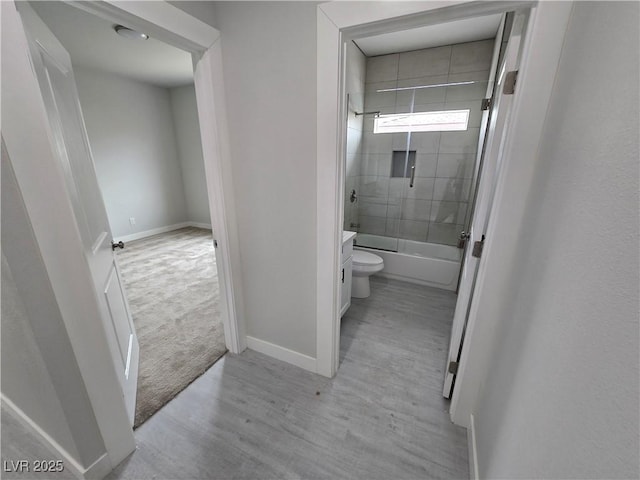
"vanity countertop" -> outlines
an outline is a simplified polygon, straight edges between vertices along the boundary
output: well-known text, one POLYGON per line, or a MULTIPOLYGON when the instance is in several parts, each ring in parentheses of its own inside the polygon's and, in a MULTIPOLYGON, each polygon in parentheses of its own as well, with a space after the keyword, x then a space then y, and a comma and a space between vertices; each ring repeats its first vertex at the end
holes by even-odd
POLYGON ((357 232, 347 231, 343 231, 343 245, 348 242, 356 238, 357 232))

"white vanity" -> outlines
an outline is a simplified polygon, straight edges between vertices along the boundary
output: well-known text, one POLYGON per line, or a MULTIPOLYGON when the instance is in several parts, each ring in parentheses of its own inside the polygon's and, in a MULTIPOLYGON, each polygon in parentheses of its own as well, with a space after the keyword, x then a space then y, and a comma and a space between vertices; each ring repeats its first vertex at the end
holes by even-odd
POLYGON ((356 232, 347 231, 343 231, 343 240, 341 252, 341 268, 340 272, 341 278, 341 307, 340 316, 342 317, 350 306, 351 302, 352 274, 353 243, 356 236, 356 232))

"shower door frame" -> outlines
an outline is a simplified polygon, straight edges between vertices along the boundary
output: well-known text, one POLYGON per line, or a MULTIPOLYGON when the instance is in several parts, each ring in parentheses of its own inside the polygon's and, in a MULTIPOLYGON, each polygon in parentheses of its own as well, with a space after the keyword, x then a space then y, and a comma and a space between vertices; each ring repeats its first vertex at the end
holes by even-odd
POLYGON ((527 187, 531 182, 533 167, 562 47, 572 5, 553 5, 535 2, 480 2, 458 1, 416 2, 378 2, 373 5, 366 2, 333 2, 318 5, 317 29, 317 273, 317 372, 328 377, 335 376, 339 365, 340 333, 339 296, 339 257, 343 221, 344 185, 344 150, 346 143, 345 51, 347 42, 358 38, 472 17, 532 8, 528 37, 522 57, 510 124, 502 137, 502 167, 487 233, 492 242, 486 245, 478 272, 478 281, 468 322, 468 333, 459 368, 450 413, 453 423, 467 427, 471 426, 473 409, 490 357, 492 340, 475 333, 493 328, 493 317, 483 318, 482 310, 491 310, 490 292, 506 280, 506 267, 498 271, 499 275, 485 277, 488 266, 500 265, 500 248, 515 249, 514 236, 507 233, 512 225, 517 225, 524 211, 527 187), (468 362, 468 349, 473 345, 480 360, 468 362), (509 182, 516 182, 522 189, 505 191, 509 182))

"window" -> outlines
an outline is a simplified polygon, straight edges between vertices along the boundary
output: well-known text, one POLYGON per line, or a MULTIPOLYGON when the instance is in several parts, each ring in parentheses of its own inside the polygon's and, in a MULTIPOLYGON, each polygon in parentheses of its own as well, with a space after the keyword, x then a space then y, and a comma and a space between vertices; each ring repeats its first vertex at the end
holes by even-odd
POLYGON ((467 131, 470 109, 456 110, 423 112, 395 114, 385 114, 379 115, 374 118, 374 134, 381 133, 414 132, 457 131, 467 131))

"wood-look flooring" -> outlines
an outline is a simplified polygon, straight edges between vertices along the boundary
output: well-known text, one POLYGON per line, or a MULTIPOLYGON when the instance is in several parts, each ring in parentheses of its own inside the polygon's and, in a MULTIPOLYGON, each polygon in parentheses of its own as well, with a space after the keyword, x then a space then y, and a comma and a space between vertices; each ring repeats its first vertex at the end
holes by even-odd
MULTIPOLYGON (((225 356, 139 428, 135 433, 138 449, 110 475, 109 479, 424 479, 469 479, 466 430, 450 423, 447 402, 441 394, 455 295, 450 292, 372 277, 372 297, 363 300, 355 299, 342 321, 340 370, 334 379, 327 379, 252 351, 225 356)), ((13 448, 6 450, 7 425, 3 413, 3 460, 8 456, 25 458, 24 450, 38 440, 28 440, 20 425, 10 424, 13 448)))
POLYGON ((109 479, 188 478, 229 479, 321 478, 342 479, 465 479, 469 477, 466 430, 450 423, 448 403, 441 395, 444 368, 456 296, 450 292, 372 277, 372 297, 363 300, 355 299, 342 321, 340 370, 334 379, 327 379, 252 351, 236 355, 228 354, 136 431, 138 450, 112 473, 109 479))

